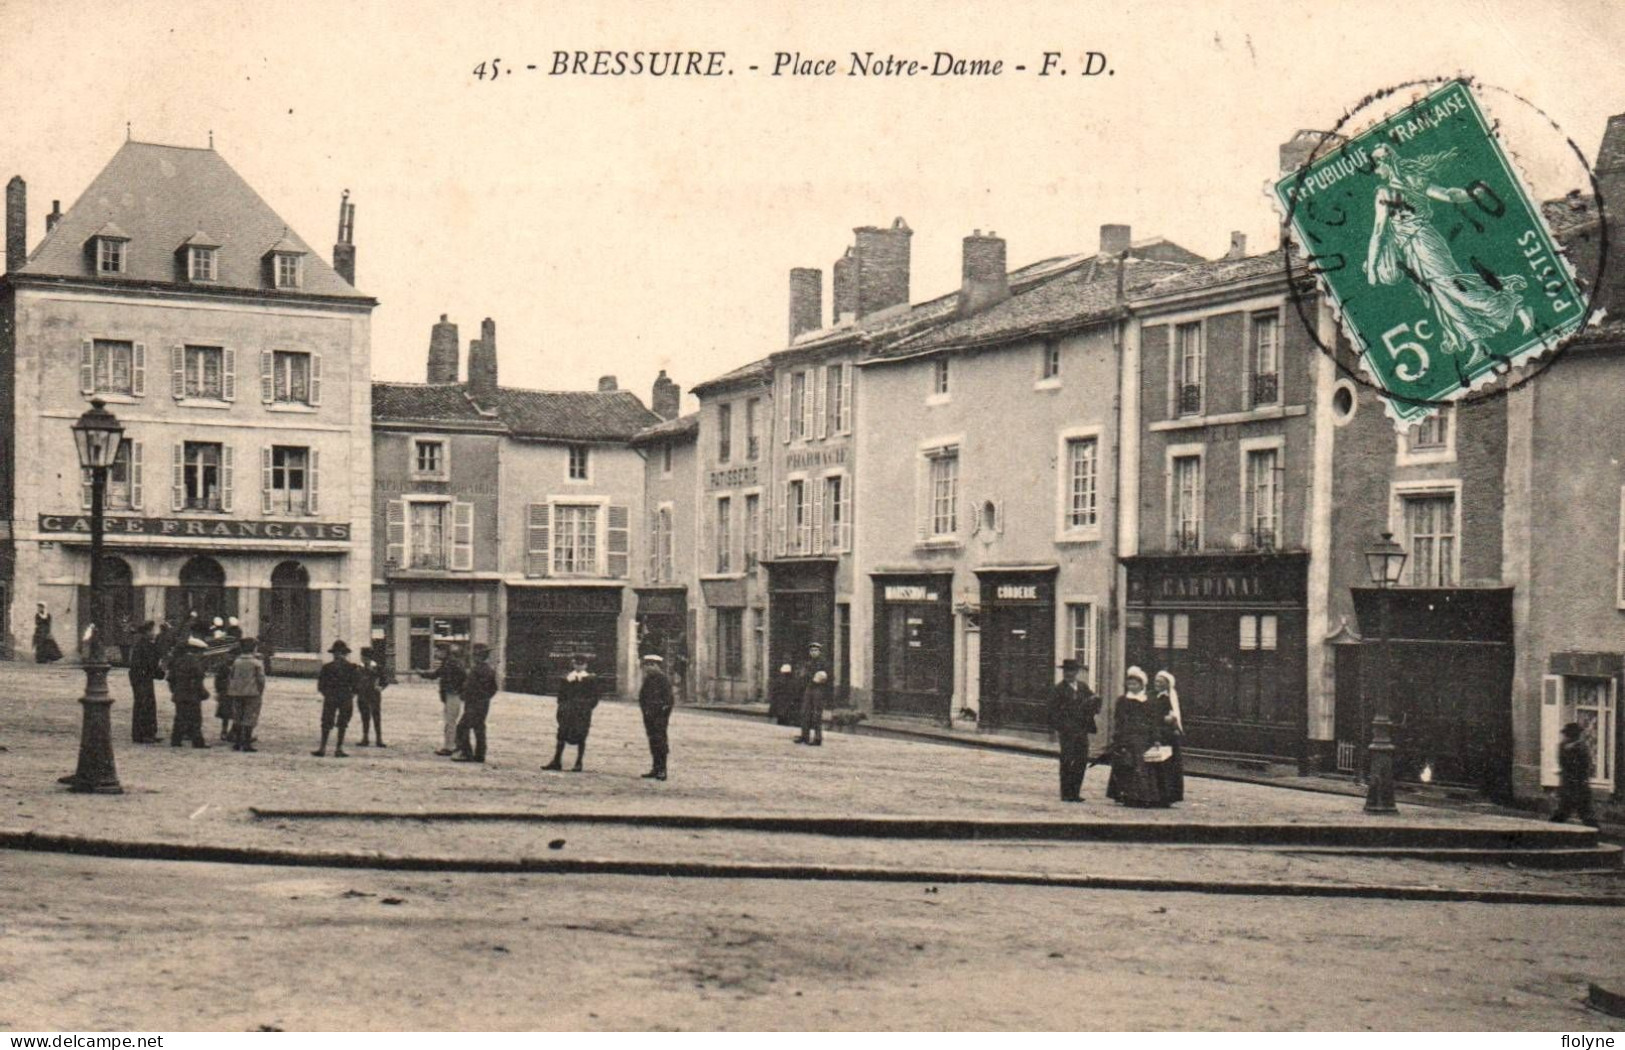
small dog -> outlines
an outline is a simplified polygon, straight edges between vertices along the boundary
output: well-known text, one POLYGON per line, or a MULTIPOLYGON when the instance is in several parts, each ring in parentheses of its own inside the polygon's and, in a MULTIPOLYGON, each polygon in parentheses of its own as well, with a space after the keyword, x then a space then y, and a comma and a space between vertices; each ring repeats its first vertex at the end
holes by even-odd
POLYGON ((859 724, 868 717, 865 713, 858 711, 837 710, 830 713, 829 718, 829 726, 832 731, 844 731, 848 733, 855 733, 859 724))

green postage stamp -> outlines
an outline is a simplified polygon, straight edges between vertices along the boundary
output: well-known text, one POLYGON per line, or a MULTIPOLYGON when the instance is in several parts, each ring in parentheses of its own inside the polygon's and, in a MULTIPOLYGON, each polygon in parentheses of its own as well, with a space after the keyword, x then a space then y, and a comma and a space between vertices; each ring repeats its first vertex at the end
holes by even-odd
POLYGON ((1371 381, 1382 389, 1396 423, 1409 424, 1553 349, 1585 323, 1586 300, 1535 203, 1519 177, 1466 81, 1454 80, 1275 182, 1274 193, 1310 269, 1329 298, 1371 381))

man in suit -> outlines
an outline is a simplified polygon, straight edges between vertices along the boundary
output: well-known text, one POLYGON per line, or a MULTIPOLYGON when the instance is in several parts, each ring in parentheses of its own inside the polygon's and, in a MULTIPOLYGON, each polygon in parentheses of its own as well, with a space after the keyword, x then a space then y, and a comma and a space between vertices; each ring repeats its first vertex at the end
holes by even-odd
POLYGON ((443 706, 443 747, 435 751, 436 756, 447 757, 456 753, 456 735, 462 712, 461 690, 466 676, 466 670, 455 645, 447 645, 444 649, 440 665, 423 676, 428 679, 437 680, 440 698, 443 706))
POLYGON ((350 650, 344 641, 337 639, 329 649, 334 658, 321 668, 317 685, 323 699, 321 717, 321 742, 319 748, 311 753, 316 757, 325 757, 329 734, 336 729, 335 758, 349 757, 342 747, 346 731, 354 712, 354 700, 359 683, 357 666, 347 660, 350 650))
POLYGON ((482 763, 486 761, 486 723, 491 701, 498 691, 495 673, 489 662, 490 648, 482 643, 476 643, 472 650, 473 664, 468 670, 461 689, 463 711, 456 732, 457 753, 452 757, 452 761, 482 763))
POLYGON ((1097 731, 1096 716, 1101 708, 1101 701, 1080 679, 1082 667, 1076 659, 1067 658, 1061 664, 1062 680, 1054 686, 1048 709, 1050 725, 1059 737, 1060 755, 1060 797, 1063 802, 1082 802, 1081 789, 1089 758, 1088 740, 1091 733, 1097 731))
POLYGON ((652 768, 642 778, 663 781, 667 780, 667 757, 669 753, 668 724, 674 701, 670 681, 663 668, 663 657, 650 653, 643 656, 643 679, 639 695, 639 702, 652 756, 652 768))
POLYGON ((801 699, 801 732, 795 743, 822 746, 824 711, 830 692, 830 676, 829 669, 823 658, 823 651, 820 643, 814 642, 809 645, 808 656, 800 676, 802 690, 801 699))
POLYGON ((171 658, 167 674, 175 711, 170 743, 174 747, 180 747, 184 741, 190 741, 194 748, 205 749, 210 746, 204 739, 201 705, 207 698, 206 675, 200 653, 207 649, 207 643, 200 637, 193 636, 177 647, 171 658))

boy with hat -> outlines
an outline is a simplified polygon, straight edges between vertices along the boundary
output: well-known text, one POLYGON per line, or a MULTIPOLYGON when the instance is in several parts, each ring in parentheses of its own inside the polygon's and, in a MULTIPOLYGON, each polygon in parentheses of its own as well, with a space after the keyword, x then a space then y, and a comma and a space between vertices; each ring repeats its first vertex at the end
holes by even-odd
POLYGON ((558 694, 556 715, 557 723, 556 751, 551 762, 543 766, 543 770, 562 771, 562 758, 566 745, 573 745, 577 748, 576 758, 572 771, 581 772, 586 739, 590 731, 593 711, 598 701, 599 687, 597 678, 589 670, 590 654, 577 652, 572 655, 572 669, 562 680, 558 694))
POLYGON ((357 669, 357 688, 356 701, 362 720, 363 734, 358 746, 369 746, 369 729, 379 748, 387 746, 382 739, 381 722, 381 694, 387 683, 384 668, 377 658, 375 648, 363 647, 360 651, 360 659, 357 669))
POLYGON ((233 701, 236 715, 234 751, 255 752, 254 735, 262 706, 265 678, 263 668, 255 653, 254 638, 240 639, 238 653, 230 665, 227 681, 227 692, 233 701))
POLYGON ((671 685, 663 666, 663 658, 657 654, 648 653, 643 656, 643 680, 640 688, 639 701, 652 758, 652 768, 642 779, 667 780, 667 760, 669 753, 668 725, 674 703, 671 685))
POLYGON ((473 663, 466 674, 461 691, 463 711, 456 733, 457 752, 451 761, 484 763, 486 756, 486 723, 491 701, 498 690, 494 669, 489 664, 490 648, 482 643, 476 643, 472 650, 473 663))
POLYGON ((1076 659, 1068 658, 1061 663, 1062 681, 1054 686, 1048 709, 1050 726, 1058 734, 1060 754, 1060 797, 1063 802, 1082 802, 1081 789, 1089 759, 1088 742, 1090 734, 1097 731, 1096 716, 1101 708, 1101 700, 1079 679, 1083 667, 1076 659))
POLYGON ((315 757, 325 757, 329 735, 335 728, 337 732, 334 757, 349 757, 343 749, 344 736, 354 711, 354 700, 358 685, 358 668, 347 660, 350 650, 344 641, 336 640, 330 648, 333 659, 322 667, 318 680, 318 690, 323 697, 320 747, 311 753, 315 757))
POLYGON ((1593 756, 1583 734, 1582 726, 1577 722, 1570 722, 1562 727, 1558 755, 1560 784, 1558 805, 1550 820, 1557 823, 1565 823, 1572 812, 1586 824, 1594 828, 1598 826, 1589 782, 1594 770, 1593 756))
POLYGON ((829 697, 829 669, 823 658, 821 643, 815 641, 809 645, 807 661, 802 672, 801 721, 801 733, 795 742, 812 746, 822 746, 824 709, 829 697))

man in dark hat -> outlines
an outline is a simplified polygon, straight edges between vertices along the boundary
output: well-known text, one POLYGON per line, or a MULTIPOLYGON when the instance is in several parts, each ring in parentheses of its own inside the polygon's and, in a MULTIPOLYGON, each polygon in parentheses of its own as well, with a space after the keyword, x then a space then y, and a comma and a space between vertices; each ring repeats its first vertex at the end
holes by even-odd
POLYGON ((657 654, 649 653, 642 656, 643 680, 640 688, 639 701, 652 758, 652 768, 642 779, 667 780, 667 760, 669 752, 668 725, 674 702, 670 681, 665 672, 663 658, 657 654))
POLYGON ((561 682, 557 697, 557 729, 556 750, 551 762, 543 766, 543 770, 562 771, 562 759, 566 745, 574 745, 577 750, 572 772, 582 771, 585 742, 590 731, 593 711, 599 699, 599 680, 589 670, 591 655, 583 652, 575 652, 572 657, 572 669, 561 682))
POLYGON ((457 752, 451 761, 484 763, 486 758, 486 723, 491 701, 498 691, 495 673, 489 662, 490 648, 482 643, 476 643, 472 650, 473 662, 466 675, 461 690, 463 710, 456 732, 457 752))
POLYGON ((434 751, 437 756, 446 757, 455 754, 457 728, 460 723, 462 711, 461 691, 466 675, 466 669, 460 657, 456 646, 448 644, 443 649, 441 660, 437 667, 422 676, 427 679, 436 680, 443 709, 443 747, 434 751))
POLYGON ((830 692, 830 675, 828 666, 823 657, 823 649, 820 643, 814 642, 809 645, 808 656, 801 673, 801 732, 795 743, 822 746, 824 711, 830 692))
POLYGON ((171 657, 167 675, 175 711, 170 742, 172 747, 180 747, 184 741, 190 741, 194 748, 205 749, 210 746, 204 739, 201 705, 208 697, 206 686, 206 674, 200 654, 207 649, 207 644, 201 637, 193 636, 178 645, 171 657))
POLYGON ((1088 745, 1089 735, 1097 730, 1096 717, 1101 708, 1101 700, 1079 679, 1083 668, 1077 659, 1067 658, 1061 664, 1062 680, 1054 686, 1048 709, 1050 726, 1058 734, 1060 753, 1060 797, 1063 802, 1082 802, 1081 789, 1089 758, 1088 745))
POLYGON ((333 659, 322 667, 318 680, 318 689, 323 697, 320 746, 311 755, 324 758, 330 732, 337 730, 334 757, 348 757, 343 748, 344 737, 354 711, 354 700, 358 686, 358 667, 347 660, 350 650, 344 641, 336 640, 330 648, 333 659))

